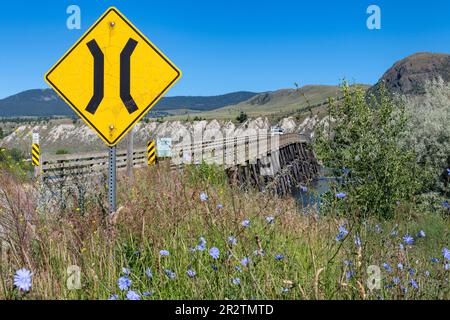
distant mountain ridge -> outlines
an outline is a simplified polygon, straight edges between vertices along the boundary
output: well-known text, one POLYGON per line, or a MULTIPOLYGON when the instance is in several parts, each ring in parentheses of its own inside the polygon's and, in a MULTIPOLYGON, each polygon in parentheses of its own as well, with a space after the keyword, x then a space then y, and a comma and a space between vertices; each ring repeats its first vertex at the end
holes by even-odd
MULTIPOLYGON (((1 100, 0 101, 0 117, 44 116, 72 116, 75 114, 69 106, 51 89, 33 89, 24 91, 1 100)), ((240 91, 222 95, 210 96, 185 96, 163 97, 151 110, 160 112, 181 109, 187 109, 199 111, 207 111, 242 102, 253 97, 259 93, 240 91)))

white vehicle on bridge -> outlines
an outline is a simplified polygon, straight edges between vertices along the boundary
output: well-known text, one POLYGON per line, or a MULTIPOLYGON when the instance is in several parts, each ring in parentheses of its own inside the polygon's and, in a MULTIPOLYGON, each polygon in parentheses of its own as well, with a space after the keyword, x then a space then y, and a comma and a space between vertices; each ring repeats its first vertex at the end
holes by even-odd
POLYGON ((273 126, 275 127, 271 127, 270 132, 271 135, 280 135, 284 134, 284 129, 278 126, 273 126))

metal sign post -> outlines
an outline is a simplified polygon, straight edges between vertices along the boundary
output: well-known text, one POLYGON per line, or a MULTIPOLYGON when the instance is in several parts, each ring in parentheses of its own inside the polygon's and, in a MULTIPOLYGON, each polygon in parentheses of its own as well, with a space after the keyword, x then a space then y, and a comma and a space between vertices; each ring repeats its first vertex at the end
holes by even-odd
POLYGON ((108 189, 109 209, 109 213, 111 214, 115 212, 116 210, 116 146, 111 146, 113 147, 109 147, 109 153, 108 176, 108 189))

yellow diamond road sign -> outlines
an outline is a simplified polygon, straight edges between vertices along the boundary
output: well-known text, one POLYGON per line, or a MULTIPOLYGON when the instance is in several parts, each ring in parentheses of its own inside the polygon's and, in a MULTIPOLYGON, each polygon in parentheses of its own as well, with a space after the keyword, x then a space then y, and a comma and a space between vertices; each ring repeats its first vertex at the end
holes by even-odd
POLYGON ((97 132, 107 145, 114 146, 155 104, 163 95, 181 76, 180 70, 140 32, 115 8, 109 8, 99 19, 51 69, 44 78, 76 112, 81 117, 97 132))

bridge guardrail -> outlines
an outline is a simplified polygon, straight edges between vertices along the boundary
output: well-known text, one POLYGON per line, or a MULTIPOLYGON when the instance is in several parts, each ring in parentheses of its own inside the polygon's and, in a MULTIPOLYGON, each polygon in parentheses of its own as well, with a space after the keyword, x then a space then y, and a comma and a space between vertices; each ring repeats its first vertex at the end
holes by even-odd
MULTIPOLYGON (((245 136, 239 136, 230 138, 205 141, 189 144, 179 144, 174 146, 172 150, 172 166, 182 165, 188 163, 202 162, 222 164, 228 167, 238 164, 244 164, 246 161, 258 159, 288 144, 299 142, 306 142, 299 134, 293 133, 278 135, 264 134, 245 136), (184 159, 187 154, 190 159, 184 159)), ((108 153, 105 152, 78 154, 43 157, 42 162, 42 178, 47 179, 56 179, 71 174, 83 175, 86 174, 98 174, 107 168, 108 162, 108 153)), ((147 165, 147 156, 145 148, 136 148, 133 154, 133 167, 142 167, 147 165)), ((119 150, 117 153, 117 170, 126 170, 127 153, 126 150, 119 150)))

